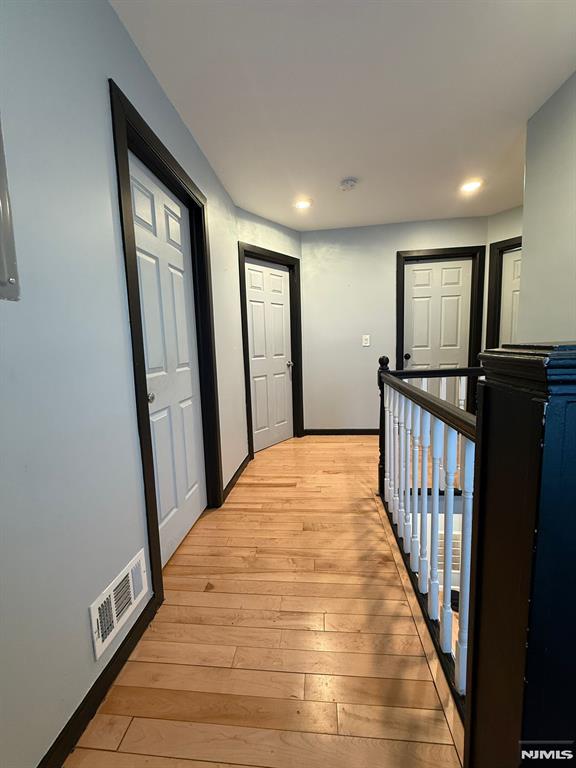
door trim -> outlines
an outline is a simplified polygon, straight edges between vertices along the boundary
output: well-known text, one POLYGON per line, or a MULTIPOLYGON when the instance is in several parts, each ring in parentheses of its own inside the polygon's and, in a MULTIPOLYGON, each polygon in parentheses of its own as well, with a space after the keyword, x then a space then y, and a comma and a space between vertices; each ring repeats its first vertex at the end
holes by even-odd
POLYGON ((294 363, 292 374, 293 430, 295 437, 302 437, 304 433, 303 422, 302 336, 300 274, 300 259, 246 243, 238 242, 242 337, 244 360, 244 371, 246 399, 246 416, 248 439, 248 456, 250 460, 254 458, 254 447, 253 432, 248 333, 248 323, 246 303, 246 291, 245 268, 246 259, 250 257, 286 267, 289 271, 290 300, 291 350, 291 358, 294 363))
POLYGON ((149 417, 142 322, 134 222, 131 193, 129 163, 129 150, 139 158, 189 210, 192 270, 202 414, 207 500, 209 508, 222 505, 223 489, 220 435, 210 262, 206 221, 206 198, 114 82, 109 80, 110 89, 121 223, 124 251, 130 322, 137 417, 140 440, 153 587, 155 594, 163 597, 160 545, 152 444, 149 417))
POLYGON ((496 348, 500 347, 500 324, 502 289, 503 256, 506 252, 522 248, 522 237, 518 236, 504 240, 494 242, 490 244, 488 275, 488 293, 486 339, 486 349, 496 348))
POLYGON ((472 246, 447 248, 397 251, 396 334, 396 370, 403 370, 404 340, 404 317, 405 265, 411 263, 467 259, 472 259, 470 317, 468 367, 475 367, 478 363, 478 356, 482 349, 482 328, 485 261, 485 246, 472 246))
POLYGON ((231 478, 227 484, 224 488, 223 493, 223 501, 225 501, 232 490, 248 465, 250 463, 251 457, 247 455, 231 478))

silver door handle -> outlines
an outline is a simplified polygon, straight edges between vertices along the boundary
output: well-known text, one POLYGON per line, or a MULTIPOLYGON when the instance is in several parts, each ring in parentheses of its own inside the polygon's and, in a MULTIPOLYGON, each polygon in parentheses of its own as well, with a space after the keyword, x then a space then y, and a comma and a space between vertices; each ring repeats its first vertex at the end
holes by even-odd
POLYGON ((294 366, 294 362, 289 360, 286 364, 288 366, 286 367, 292 368, 294 366))
POLYGON ((149 403, 153 403, 155 399, 155 395, 153 392, 149 392, 147 396, 147 399, 149 403))

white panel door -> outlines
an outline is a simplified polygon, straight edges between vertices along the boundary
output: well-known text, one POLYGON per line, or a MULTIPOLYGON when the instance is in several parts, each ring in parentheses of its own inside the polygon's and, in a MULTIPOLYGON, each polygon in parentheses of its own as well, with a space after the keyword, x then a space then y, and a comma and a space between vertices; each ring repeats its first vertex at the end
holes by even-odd
POLYGON ((247 259, 245 268, 251 390, 254 449, 258 451, 289 438, 293 436, 292 387, 289 272, 287 268, 247 259))
POLYGON ((517 342, 517 332, 518 310, 520 294, 520 286, 522 259, 522 251, 519 249, 514 251, 508 251, 503 254, 500 325, 500 344, 513 343, 517 342))
MULTIPOLYGON (((468 366, 472 263, 470 259, 452 260, 409 263, 405 266, 404 354, 410 357, 404 360, 404 368, 435 369, 468 366)), ((456 402, 455 379, 449 379, 448 400, 456 402)), ((429 391, 437 395, 438 382, 431 379, 429 391)))
POLYGON ((134 216, 151 433, 153 448, 162 563, 166 563, 206 506, 206 490, 199 378, 191 266, 191 252, 188 209, 131 153, 130 158, 131 187, 134 216))

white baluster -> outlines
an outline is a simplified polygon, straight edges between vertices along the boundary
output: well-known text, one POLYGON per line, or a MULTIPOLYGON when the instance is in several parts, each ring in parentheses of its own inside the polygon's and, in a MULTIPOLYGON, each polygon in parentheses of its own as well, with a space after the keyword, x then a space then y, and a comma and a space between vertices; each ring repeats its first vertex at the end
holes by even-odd
MULTIPOLYGON (((440 489, 443 493, 445 486, 444 458, 445 449, 445 445, 440 458, 440 489)), ((447 377, 441 377, 439 384, 439 396, 441 400, 446 401, 447 399, 447 377)))
POLYGON ((430 576, 428 592, 428 612, 431 620, 439 620, 439 581, 438 572, 439 550, 439 508, 440 476, 440 463, 444 447, 444 423, 440 420, 434 417, 432 431, 432 480, 431 509, 430 566, 430 576))
POLYGON ((393 522, 397 523, 398 519, 399 499, 399 402, 400 394, 394 389, 393 398, 393 460, 394 464, 392 477, 393 481, 393 500, 392 504, 393 522))
POLYGON ((398 498, 398 516, 397 523, 398 535, 401 539, 403 535, 404 521, 405 487, 405 439, 406 435, 405 426, 405 408, 406 398, 400 394, 399 397, 399 416, 398 421, 399 443, 399 475, 398 498))
POLYGON ((385 454, 384 479, 383 484, 384 501, 389 502, 389 489, 390 467, 390 442, 389 438, 390 414, 390 406, 389 401, 390 393, 390 389, 385 383, 383 386, 383 396, 385 417, 384 424, 385 454))
POLYGON ((453 543, 454 484, 456 469, 457 437, 458 433, 449 426, 446 431, 445 480, 444 505, 444 556, 442 605, 440 615, 440 642, 442 650, 447 653, 452 650, 452 615, 451 600, 452 578, 453 543))
POLYGON ((421 478, 420 485, 421 489, 420 504, 420 554, 418 571, 419 579, 419 591, 425 595, 428 591, 428 543, 427 539, 428 535, 428 461, 430 441, 430 415, 423 407, 421 410, 421 431, 420 435, 421 453, 421 478))
POLYGON ((447 397, 447 378, 445 377, 441 377, 440 380, 439 391, 439 395, 440 399, 446 401, 447 397))
POLYGON ((405 429, 406 433, 405 442, 405 495, 404 516, 403 539, 403 548, 405 553, 410 553, 411 533, 411 502, 410 498, 411 476, 411 444, 412 422, 412 409, 413 405, 411 400, 405 397, 405 429))
POLYGON ((393 513, 393 493, 394 471, 394 440, 393 423, 394 415, 393 411, 394 391, 391 387, 387 386, 388 394, 388 398, 389 416, 387 429, 388 443, 389 468, 388 483, 386 490, 389 512, 393 513))
POLYGON ((461 549, 459 608, 459 627, 455 658, 455 684, 459 693, 465 694, 466 688, 467 647, 468 635, 470 587, 471 551, 473 500, 474 466, 475 446, 469 439, 462 438, 464 445, 464 464, 462 488, 463 493, 461 549))
MULTIPOLYGON (((467 377, 463 376, 459 376, 457 386, 458 407, 463 410, 466 410, 467 388, 467 377)), ((462 489, 462 477, 461 473, 463 444, 464 439, 459 433, 458 438, 457 462, 458 487, 462 489)))
POLYGON ((421 381, 422 381, 422 386, 421 384, 422 391, 427 392, 428 392, 428 383, 429 379, 423 377, 421 381))
POLYGON ((467 389, 467 376, 460 376, 458 384, 458 404, 459 408, 464 410, 466 409, 467 389))
POLYGON ((419 463, 421 408, 417 405, 413 403, 412 412, 412 527, 410 549, 410 566, 413 572, 417 572, 419 564, 419 522, 418 518, 419 496, 419 463))

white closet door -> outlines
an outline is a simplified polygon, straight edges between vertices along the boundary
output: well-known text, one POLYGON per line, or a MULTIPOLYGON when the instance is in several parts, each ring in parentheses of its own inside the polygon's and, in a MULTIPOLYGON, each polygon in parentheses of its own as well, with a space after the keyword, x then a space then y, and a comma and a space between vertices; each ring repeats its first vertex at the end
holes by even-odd
POLYGON ((508 251, 503 254, 502 271, 502 281, 500 327, 500 344, 513 343, 517 341, 517 328, 522 258, 522 251, 520 249, 513 251, 508 251))
POLYGON ((134 216, 151 432, 153 447, 162 562, 166 563, 206 506, 206 490, 199 377, 191 266, 191 251, 188 209, 131 153, 130 158, 131 187, 134 216))
MULTIPOLYGON (((472 263, 470 259, 408 263, 405 267, 404 353, 410 357, 404 360, 404 368, 429 369, 467 367, 469 351, 471 286, 472 263)), ((450 401, 457 400, 453 380, 448 381, 451 390, 447 396, 450 401)), ((430 391, 437 395, 438 380, 431 380, 430 391)))
POLYGON ((254 449, 258 451, 289 438, 293 436, 292 387, 289 269, 254 260, 247 260, 245 267, 252 410, 254 449))

